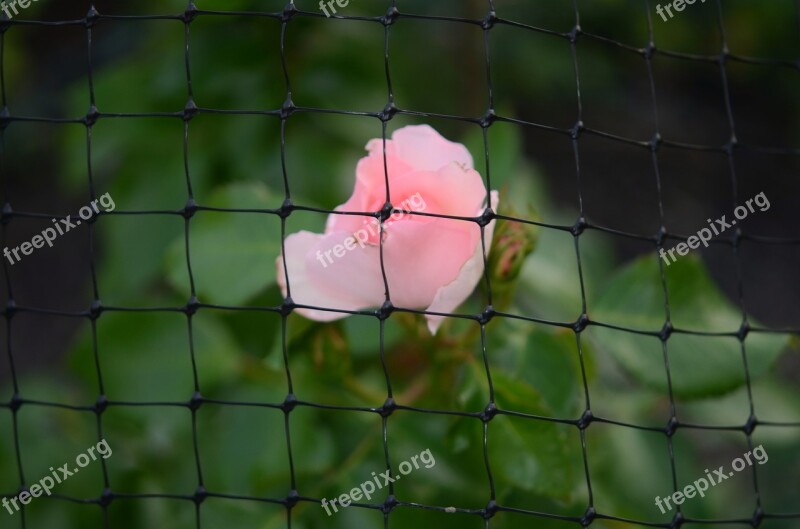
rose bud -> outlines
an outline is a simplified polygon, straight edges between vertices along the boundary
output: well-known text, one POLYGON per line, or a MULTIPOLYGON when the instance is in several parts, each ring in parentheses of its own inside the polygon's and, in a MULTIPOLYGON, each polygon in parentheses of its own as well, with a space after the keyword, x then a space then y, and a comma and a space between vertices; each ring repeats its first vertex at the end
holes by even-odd
MULTIPOLYGON (((516 221, 500 219, 494 235, 493 248, 489 263, 490 278, 492 285, 513 282, 518 276, 527 257, 535 248, 539 234, 538 226, 516 221)), ((510 210, 502 213, 511 217, 519 217, 510 210)))

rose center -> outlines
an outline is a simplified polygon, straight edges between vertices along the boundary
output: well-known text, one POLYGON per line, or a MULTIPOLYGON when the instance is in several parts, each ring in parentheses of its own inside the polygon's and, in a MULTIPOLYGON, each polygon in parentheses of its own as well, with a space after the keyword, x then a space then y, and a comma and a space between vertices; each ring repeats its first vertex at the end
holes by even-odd
MULTIPOLYGON (((426 210, 426 203, 418 192, 393 207, 403 211, 397 211, 391 214, 388 219, 384 222, 382 235, 385 242, 388 238, 392 224, 401 220, 405 221, 415 219, 414 215, 402 212, 405 211, 418 212, 426 210)), ((353 236, 358 240, 363 240, 368 244, 378 246, 381 233, 380 223, 378 219, 372 217, 363 219, 362 226, 353 236)))

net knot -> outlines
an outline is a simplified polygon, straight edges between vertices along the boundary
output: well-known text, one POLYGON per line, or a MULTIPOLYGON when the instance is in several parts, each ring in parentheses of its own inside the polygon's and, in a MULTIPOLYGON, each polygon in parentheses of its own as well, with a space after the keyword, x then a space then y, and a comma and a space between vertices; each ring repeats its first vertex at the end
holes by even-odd
POLYGON ((298 502, 300 498, 299 494, 298 494, 297 490, 291 489, 286 497, 285 502, 286 506, 290 508, 294 507, 298 502))
POLYGON ((382 122, 386 122, 390 120, 397 114, 399 110, 393 101, 390 101, 379 114, 379 117, 382 122))
POLYGON ((90 320, 95 321, 99 318, 104 310, 102 303, 99 299, 94 299, 91 304, 89 311, 88 316, 90 320))
POLYGON ((585 527, 589 526, 593 522, 597 515, 595 508, 591 506, 589 506, 581 519, 581 526, 585 527))
POLYGON ((579 217, 571 229, 571 233, 576 237, 581 235, 589 225, 584 217, 579 217))
POLYGON ((394 495, 390 493, 381 508, 381 509, 384 514, 389 514, 399 503, 394 495))
POLYGON ((23 400, 17 392, 11 398, 8 405, 9 409, 13 412, 15 412, 19 410, 23 403, 23 400))
POLYGON ((574 140, 578 140, 585 128, 583 121, 579 120, 570 130, 570 137, 574 140))
POLYGON ((276 212, 280 218, 284 219, 288 217, 293 212, 294 206, 291 199, 286 198, 281 206, 276 212))
POLYGON ((751 327, 748 321, 744 320, 741 325, 738 331, 737 336, 739 340, 743 342, 749 333, 751 329, 751 327))
POLYGON ((733 133, 728 143, 724 146, 724 150, 727 155, 733 155, 734 151, 738 148, 739 144, 738 139, 733 133))
POLYGON ((92 4, 89 9, 84 20, 84 24, 86 28, 90 28, 94 26, 99 21, 100 15, 94 5, 92 4))
POLYGON ((0 222, 5 225, 13 218, 13 210, 10 203, 6 202, 3 206, 2 211, 0 214, 0 222))
POLYGON ((747 421, 743 427, 743 431, 748 435, 752 434, 758 424, 758 420, 755 415, 751 414, 747 421))
POLYGON ((674 328, 671 322, 666 322, 659 333, 659 338, 664 342, 666 342, 674 331, 674 328))
POLYGON ((590 319, 586 313, 580 315, 578 319, 575 322, 572 327, 575 333, 581 333, 590 323, 590 319))
POLYGON ((187 102, 183 110, 183 120, 187 122, 191 120, 199 111, 198 107, 192 98, 190 97, 187 102))
POLYGON ((109 488, 104 488, 99 500, 99 505, 106 507, 111 504, 115 497, 111 489, 109 488))
POLYGON ((478 224, 482 227, 486 226, 497 217, 495 213, 490 206, 487 206, 481 215, 476 220, 478 224))
POLYGON ((738 248, 740 244, 743 237, 743 233, 739 225, 734 228, 734 232, 732 237, 731 242, 734 248, 738 248))
POLYGON ((284 317, 285 317, 292 313, 295 307, 295 303, 293 301, 291 297, 287 297, 284 301, 279 308, 279 313, 284 317))
POLYGON ((101 415, 108 407, 108 400, 106 396, 101 394, 97 399, 94 406, 95 412, 97 415, 101 415))
POLYGON ((393 24, 399 17, 400 13, 396 6, 392 4, 387 10, 385 14, 381 19, 384 26, 389 26, 393 24))
POLYGON ((656 234, 656 238, 655 241, 657 245, 659 248, 663 247, 665 241, 668 234, 667 229, 663 226, 661 226, 656 234))
POLYGON ((291 393, 289 393, 284 400, 281 406, 281 408, 285 413, 289 413, 297 406, 298 402, 296 397, 291 393))
POLYGON ((494 26, 498 19, 494 10, 488 12, 486 16, 483 20, 481 26, 485 30, 489 30, 494 26))
POLYGON ((486 520, 490 519, 497 513, 499 509, 497 504, 495 500, 490 500, 482 511, 482 517, 486 520))
POLYGON ((200 304, 196 296, 192 295, 189 299, 185 308, 184 311, 188 316, 194 315, 200 307, 200 304))
POLYGON ((15 301, 13 299, 9 299, 6 303, 5 311, 4 311, 6 318, 10 320, 16 313, 17 309, 15 301))
POLYGON ((83 120, 84 124, 88 127, 92 127, 97 121, 101 115, 97 107, 93 103, 89 109, 89 110, 83 120))
POLYGON ((685 520, 685 519, 682 513, 678 512, 674 516, 673 520, 670 525, 670 529, 679 529, 683 524, 685 520))
POLYGON ((286 98, 282 105, 280 113, 281 120, 285 120, 289 118, 296 110, 296 106, 293 101, 291 97, 291 93, 289 93, 286 98))
POLYGON ((582 31, 580 25, 577 25, 570 31, 569 36, 570 43, 576 43, 578 38, 582 33, 582 31))
POLYGON ((0 112, 0 129, 4 130, 11 122, 10 116, 10 112, 7 106, 4 106, 0 112))
POLYGON ((751 521, 751 525, 755 528, 759 527, 764 518, 764 511, 759 505, 755 510, 751 521))
POLYGON ((189 197, 181 213, 184 218, 189 219, 198 211, 199 207, 197 203, 193 198, 194 197, 189 197))
POLYGON ((486 113, 481 119, 480 124, 482 128, 487 128, 491 126, 497 119, 497 115, 494 109, 489 109, 486 113))
POLYGON ((201 407, 204 402, 204 398, 200 392, 198 391, 193 393, 192 397, 189 402, 189 408, 193 411, 197 411, 201 407))
POLYGON ((653 152, 657 152, 662 144, 663 140, 660 133, 656 132, 651 139, 649 143, 650 150, 653 152))
POLYGON ((194 494, 192 499, 196 505, 200 505, 208 496, 206 489, 202 486, 198 486, 194 494))
POLYGON ((494 402, 489 402, 481 414, 480 417, 482 421, 487 423, 493 419, 497 414, 498 410, 494 402))
POLYGON ((577 425, 579 429, 584 430, 589 427, 589 425, 593 422, 594 418, 593 413, 587 409, 583 414, 581 418, 578 420, 577 425))
POLYGON ((492 305, 488 305, 482 312, 478 320, 481 325, 485 325, 492 320, 492 319, 497 313, 492 305))
POLYGON ((293 2, 291 2, 285 6, 282 12, 281 20, 285 23, 290 21, 298 12, 296 7, 293 2))
POLYGON ((378 319, 382 321, 388 319, 394 309, 393 305, 392 305, 391 301, 387 300, 380 308, 375 311, 375 314, 378 319))
POLYGON ((672 416, 664 429, 664 433, 669 437, 672 437, 680 425, 676 417, 672 416))
POLYGON ((198 14, 198 10, 196 6, 193 1, 190 1, 183 15, 183 20, 188 24, 192 22, 196 18, 198 14))
POLYGON ((380 410, 380 415, 383 417, 387 417, 393 413, 397 409, 397 405, 393 398, 388 397, 380 410))
POLYGON ((382 207, 378 213, 378 217, 381 222, 386 222, 391 216, 393 212, 394 208, 391 202, 387 201, 382 207))

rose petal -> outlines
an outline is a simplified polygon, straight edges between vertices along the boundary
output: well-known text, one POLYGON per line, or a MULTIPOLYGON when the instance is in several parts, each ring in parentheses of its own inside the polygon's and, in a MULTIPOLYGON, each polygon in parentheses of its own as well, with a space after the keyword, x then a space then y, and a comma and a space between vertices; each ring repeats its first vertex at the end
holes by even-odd
MULTIPOLYGON (((353 193, 347 202, 335 208, 336 211, 362 212, 380 211, 386 201, 386 183, 385 171, 382 152, 377 155, 372 155, 362 158, 358 163, 356 170, 356 183, 353 193)), ((364 221, 371 217, 348 215, 331 214, 326 225, 326 233, 338 231, 353 232, 360 228, 364 221)), ((396 182, 405 175, 413 172, 413 168, 403 161, 395 157, 387 156, 387 165, 390 182, 396 182)))
MULTIPOLYGON (((390 189, 393 204, 396 208, 441 215, 472 216, 486 199, 486 188, 482 178, 478 172, 472 169, 465 169, 454 162, 446 165, 435 171, 406 171, 401 162, 388 158, 390 170, 390 189), (417 197, 413 202, 423 202, 418 208, 408 207, 409 197, 417 197)), ((360 182, 371 181, 374 188, 370 193, 362 190, 362 184, 358 184, 353 196, 342 206, 336 207, 337 211, 379 211, 385 202, 385 191, 383 162, 379 157, 369 156, 358 162, 357 177, 360 182)), ((334 215, 329 218, 326 232, 339 231, 353 232, 361 228, 364 222, 373 218, 357 215, 334 215)), ((421 216, 413 216, 419 221, 421 216)))
MULTIPOLYGON (((450 141, 441 136, 436 130, 426 124, 416 126, 407 126, 399 129, 394 132, 391 140, 387 140, 386 145, 387 155, 391 155, 403 160, 418 170, 436 171, 451 162, 455 162, 467 168, 473 168, 473 160, 471 155, 464 145, 450 141)), ((382 138, 369 141, 367 148, 371 153, 382 157, 383 143, 382 138)))
MULTIPOLYGON (((385 288, 380 266, 380 250, 378 246, 357 243, 351 233, 337 232, 322 236, 308 251, 305 262, 307 272, 311 284, 320 287, 324 287, 330 292, 337 294, 337 300, 346 299, 345 308, 340 301, 336 307, 352 310, 359 310, 381 306, 385 299, 385 288), (352 250, 344 249, 347 239, 353 239, 352 250), (343 246, 338 258, 333 250, 336 246, 343 246)), ((292 285, 294 297, 294 282, 292 285)))
MULTIPOLYGON (((393 133, 392 139, 386 141, 386 162, 384 166, 383 139, 371 139, 366 146, 370 154, 359 161, 356 172, 356 183, 353 194, 347 201, 334 210, 351 212, 380 210, 386 201, 386 176, 388 172, 390 192, 393 204, 397 207, 410 196, 420 192, 432 209, 427 212, 468 217, 485 200, 486 190, 479 173, 473 170, 473 160, 468 150, 461 144, 449 141, 428 125, 402 127, 393 133)), ((338 231, 356 232, 369 217, 333 214, 327 219, 326 234, 338 231)))
POLYGON ((393 196, 396 192, 401 196, 410 196, 417 192, 426 202, 425 213, 469 217, 474 216, 476 210, 480 208, 486 199, 486 188, 482 178, 478 172, 472 169, 465 169, 455 163, 449 163, 434 173, 428 172, 417 172, 405 175, 399 183, 390 182, 393 196))
MULTIPOLYGON (((480 239, 474 249, 473 255, 463 266, 457 278, 452 282, 440 288, 437 292, 432 303, 426 310, 430 312, 447 313, 452 312, 465 301, 473 291, 483 274, 484 266, 484 257, 481 251, 482 247, 480 239)), ((426 315, 430 332, 435 335, 445 316, 433 315, 426 315)), ((487 256, 491 245, 495 221, 491 221, 484 230, 484 236, 487 256)), ((499 197, 498 191, 491 191, 490 198, 492 210, 496 210, 499 197)), ((480 210, 477 215, 482 214, 484 210, 480 210)))
POLYGON ((392 304, 406 308, 419 308, 428 306, 433 300, 440 287, 450 283, 456 279, 463 264, 473 252, 473 248, 480 242, 480 233, 479 226, 473 222, 439 218, 425 224, 401 221, 387 229, 388 234, 384 243, 384 263, 392 304))
MULTIPOLYGON (((317 271, 313 268, 308 268, 308 256, 313 260, 316 253, 311 251, 324 239, 322 235, 306 231, 301 231, 287 237, 284 243, 286 263, 293 302, 300 304, 333 309, 356 310, 360 308, 359 300, 353 297, 351 292, 342 292, 329 288, 325 284, 311 279, 317 271)), ((333 321, 347 316, 349 314, 336 312, 302 308, 294 310, 304 317, 318 321, 333 321)), ((277 280, 283 296, 287 297, 286 277, 284 273, 284 259, 280 256, 276 260, 277 274, 277 280)), ((321 268, 321 264, 317 261, 317 266, 321 268)))

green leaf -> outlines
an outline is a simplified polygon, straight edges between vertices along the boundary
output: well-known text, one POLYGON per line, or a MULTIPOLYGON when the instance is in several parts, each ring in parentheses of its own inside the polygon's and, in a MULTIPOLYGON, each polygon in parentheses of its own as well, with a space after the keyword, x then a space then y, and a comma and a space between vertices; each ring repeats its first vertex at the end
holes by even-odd
MULTIPOLYGON (((566 498, 574 488, 577 474, 572 463, 581 460, 580 446, 568 443, 567 428, 550 421, 499 414, 489 424, 488 439, 489 461, 499 483, 509 484, 515 489, 534 493, 551 498, 566 498)), ((554 413, 545 403, 540 393, 527 383, 498 370, 492 370, 492 377, 497 407, 501 410, 553 417, 554 413)), ((459 398, 467 411, 482 410, 488 400, 488 382, 481 363, 473 363, 465 371, 460 385, 459 398)), ((459 420, 451 429, 449 436, 451 447, 459 452, 479 457, 480 445, 465 421, 459 420)))
MULTIPOLYGON (((573 488, 575 475, 570 459, 580 454, 570 453, 566 431, 563 426, 550 421, 504 415, 498 415, 489 425, 489 457, 493 468, 503 475, 506 480, 521 489, 552 497, 566 497, 573 488)), ((540 393, 526 383, 500 373, 492 373, 498 408, 547 416, 554 415, 543 403, 540 393)))
MULTIPOLYGON (((527 258, 520 275, 518 292, 515 300, 522 314, 538 316, 545 319, 559 321, 575 321, 580 316, 582 303, 581 280, 581 271, 587 299, 595 299, 607 282, 608 275, 613 271, 615 265, 613 248, 605 239, 589 233, 580 237, 580 254, 583 265, 579 272, 574 237, 571 233, 552 229, 542 229, 537 244, 536 251, 527 258)), ((575 217, 568 214, 552 216, 544 214, 544 218, 562 224, 572 224, 575 217)))
MULTIPOLYGON (((735 389, 745 383, 745 370, 737 337, 701 336, 674 332, 667 342, 672 388, 675 395, 690 398, 722 394, 735 389)), ((614 277, 596 303, 590 305, 590 318, 594 321, 608 323, 642 331, 659 332, 666 321, 663 290, 657 261, 648 256, 639 259, 624 268, 614 277)), ((670 307, 673 325, 680 329, 703 332, 738 332, 742 318, 741 313, 720 291, 699 259, 687 256, 672 264, 666 271, 670 307)), ((608 351, 634 378, 648 386, 663 392, 667 390, 667 380, 661 343, 658 337, 593 326, 589 335, 598 346, 608 351)), ((777 358, 788 343, 788 338, 776 334, 750 333, 745 340, 750 376, 755 377, 764 373, 777 358)))
MULTIPOLYGON (((272 214, 228 212, 199 211, 191 221, 190 258, 198 296, 203 302, 231 305, 240 305, 263 292, 276 282, 276 267, 275 262, 281 251, 280 223, 277 217, 272 214)), ((272 196, 266 186, 257 182, 229 184, 216 191, 204 206, 241 209, 266 209, 280 206, 281 199, 272 196)), ((169 281, 178 289, 184 289, 188 282, 184 237, 180 237, 171 244, 167 253, 166 265, 169 281)))
MULTIPOLYGON (((290 474, 283 412, 272 408, 246 407, 207 407, 200 412, 198 424, 201 443, 201 452, 210 483, 216 488, 241 494, 272 496, 278 495, 290 479, 290 474), (216 461, 229 461, 224 465, 212 464, 216 461)), ((290 425, 292 448, 296 454, 303 454, 294 461, 296 473, 311 474, 336 463, 335 446, 329 429, 322 424, 316 410, 305 411, 291 415, 290 425)), ((284 385, 275 385, 268 388, 264 383, 240 382, 237 387, 231 387, 223 393, 224 400, 240 402, 282 402, 285 391, 284 385)))
MULTIPOLYGON (((185 315, 173 313, 138 312, 107 312, 99 319, 97 325, 97 345, 103 382, 109 399, 153 401, 164 400, 189 400, 193 391, 193 377, 188 326, 185 315)), ((195 360, 201 391, 207 395, 222 384, 238 377, 238 362, 242 354, 232 337, 216 315, 208 311, 202 311, 193 316, 192 333, 195 360)), ((97 387, 97 376, 94 365, 91 338, 87 333, 70 360, 73 368, 90 387, 97 387)))
MULTIPOLYGON (((520 354, 518 370, 519 376, 540 392, 547 405, 552 408, 557 417, 576 418, 583 407, 583 384, 575 334, 570 330, 558 329, 556 332, 537 326, 528 337, 526 345, 520 354)), ((587 344, 583 343, 584 356, 589 357, 585 351, 587 344)))

